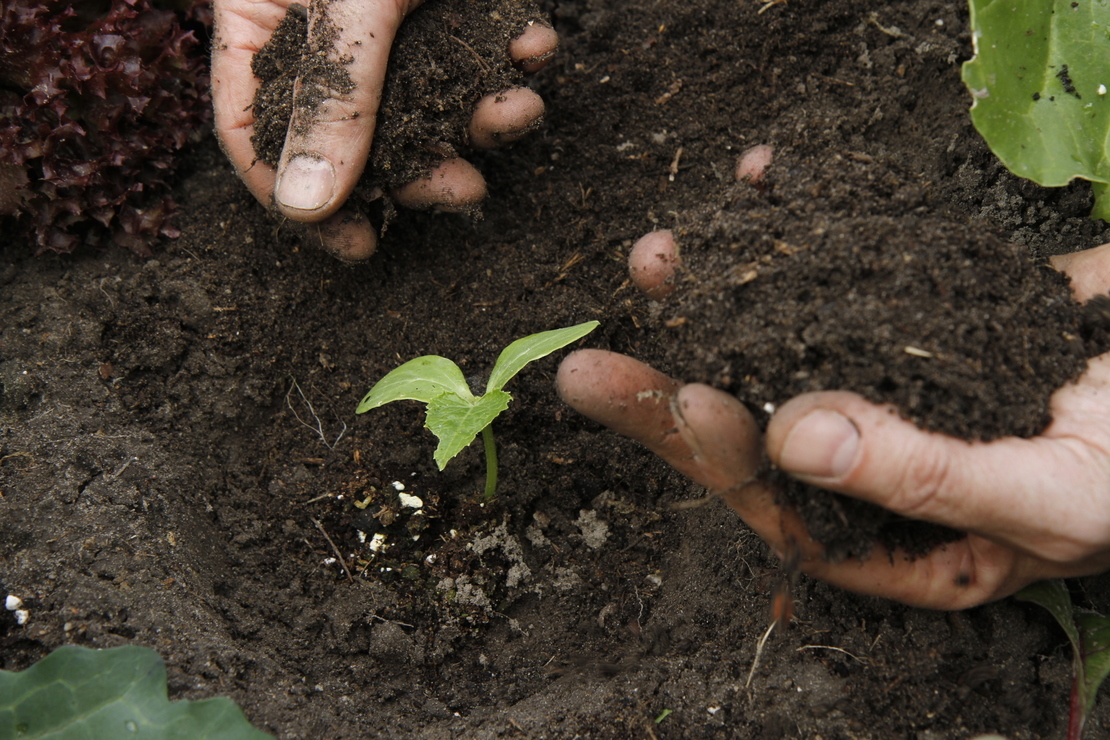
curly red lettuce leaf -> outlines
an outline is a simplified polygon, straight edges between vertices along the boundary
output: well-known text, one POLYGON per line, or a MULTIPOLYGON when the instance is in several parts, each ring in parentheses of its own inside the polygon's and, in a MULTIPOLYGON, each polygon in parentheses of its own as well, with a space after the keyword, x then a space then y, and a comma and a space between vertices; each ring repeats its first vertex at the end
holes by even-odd
POLYGON ((184 11, 158 9, 148 0, 112 0, 106 14, 94 0, 70 3, 44 3, 33 0, 14 0, 0 4, 0 214, 16 215, 18 223, 32 234, 39 254, 46 251, 68 253, 81 245, 104 247, 113 242, 148 257, 157 238, 178 236, 170 221, 174 208, 168 189, 180 149, 200 135, 211 119, 207 62, 201 43, 182 23, 202 24, 208 15, 204 0, 189 0, 184 11))

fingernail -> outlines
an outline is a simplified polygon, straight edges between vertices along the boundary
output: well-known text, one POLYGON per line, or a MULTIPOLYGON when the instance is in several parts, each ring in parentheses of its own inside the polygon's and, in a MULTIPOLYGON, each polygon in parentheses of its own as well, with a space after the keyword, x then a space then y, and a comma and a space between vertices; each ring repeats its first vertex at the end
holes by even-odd
POLYGON ((803 476, 819 478, 837 478, 847 473, 855 460, 859 446, 859 430, 847 417, 833 411, 818 408, 802 418, 788 435, 779 460, 779 467, 790 473, 803 476))
POLYGON ((280 204, 288 208, 310 211, 319 209, 330 201, 335 188, 335 172, 331 162, 324 158, 305 155, 299 155, 290 160, 283 172, 276 186, 275 197, 280 204))

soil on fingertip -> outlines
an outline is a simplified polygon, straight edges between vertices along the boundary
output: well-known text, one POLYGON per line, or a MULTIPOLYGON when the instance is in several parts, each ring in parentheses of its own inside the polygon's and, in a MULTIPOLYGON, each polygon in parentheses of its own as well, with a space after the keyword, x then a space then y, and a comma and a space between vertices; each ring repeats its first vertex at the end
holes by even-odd
MULTIPOLYGON (((399 403, 355 417, 357 401, 384 373, 416 355, 443 354, 480 382, 503 347, 522 335, 599 318, 603 325, 582 343, 635 355, 674 375, 733 388, 757 411, 796 392, 843 383, 867 394, 901 391, 906 417, 963 437, 1034 432, 1044 420, 1043 395, 1074 374, 1092 348, 1061 280, 1042 266, 1044 256, 1110 242, 1105 225, 1091 220, 1087 185, 1047 190, 1008 175, 971 128, 958 65, 971 55, 965 3, 952 1, 542 0, 539 11, 560 32, 562 51, 546 70, 526 80, 547 102, 545 125, 509 149, 473 154, 491 189, 483 221, 400 210, 369 262, 342 265, 276 220, 249 195, 211 138, 191 152, 175 195, 182 235, 145 262, 119 251, 33 258, 26 243, 0 246, 0 591, 22 599, 28 620, 0 610, 0 669, 22 670, 60 644, 150 646, 166 658, 172 699, 231 696, 255 725, 280 738, 898 738, 958 740, 990 731, 1017 740, 1063 736, 1072 674, 1067 639, 1044 610, 1009 600, 957 613, 929 612, 842 591, 803 577, 794 586, 796 624, 773 632, 752 671, 782 571, 777 559, 730 510, 641 449, 571 412, 553 392, 558 356, 532 364, 507 387, 515 399, 495 425, 502 467, 498 500, 483 504, 484 462, 476 445, 439 472, 419 406, 399 403), (640 297, 628 281, 627 256, 636 238, 658 227, 676 230, 688 261, 679 294, 659 303, 640 297), (763 192, 732 180, 737 155, 760 142, 777 149, 763 192), (784 340, 749 368, 742 327, 782 320, 784 340), (1009 395, 971 375, 976 362, 1021 382, 1009 395), (871 307, 856 320, 817 321, 848 304, 871 307), (898 288, 887 295, 864 280, 887 273, 898 288), (958 393, 928 372, 956 369, 958 393), (903 316, 885 323, 874 312, 890 301, 903 316), (837 366, 813 358, 844 349, 837 366), (955 301, 982 292, 974 311, 955 301), (796 274, 817 276, 807 296, 796 274), (1026 343, 1042 355, 1020 361, 1026 343)), ((416 18, 450 29, 492 64, 463 26, 495 28, 488 54, 501 54, 516 28, 500 25, 485 2, 458 4, 459 19, 438 15, 451 0, 427 0, 416 18)), ((487 91, 474 54, 448 39, 436 64, 471 103, 487 91)), ((421 100, 428 66, 407 70, 402 55, 431 56, 400 41, 392 76, 421 100)), ((1072 583, 1079 605, 1110 612, 1106 575, 1072 583)), ((451 132, 426 135, 463 151, 467 111, 449 111, 451 132)), ((1110 707, 1102 697, 1086 725, 1091 738, 1110 734, 1110 707)), ((861 530, 867 543, 896 524, 861 530)), ((431 115, 389 107, 388 118, 431 115)))

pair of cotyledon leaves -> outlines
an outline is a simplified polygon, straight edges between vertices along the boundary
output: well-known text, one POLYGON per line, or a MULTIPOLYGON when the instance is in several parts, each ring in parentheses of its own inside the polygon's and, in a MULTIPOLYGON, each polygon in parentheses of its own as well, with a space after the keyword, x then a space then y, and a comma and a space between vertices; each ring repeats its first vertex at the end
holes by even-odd
POLYGON ((507 407, 512 396, 503 390, 504 386, 529 363, 551 354, 591 332, 600 324, 596 320, 579 325, 530 335, 514 341, 501 352, 490 375, 484 395, 474 396, 461 370, 453 361, 440 356, 422 356, 403 364, 387 374, 365 395, 355 412, 362 413, 394 401, 415 400, 427 404, 426 426, 440 440, 433 457, 441 470, 507 407))

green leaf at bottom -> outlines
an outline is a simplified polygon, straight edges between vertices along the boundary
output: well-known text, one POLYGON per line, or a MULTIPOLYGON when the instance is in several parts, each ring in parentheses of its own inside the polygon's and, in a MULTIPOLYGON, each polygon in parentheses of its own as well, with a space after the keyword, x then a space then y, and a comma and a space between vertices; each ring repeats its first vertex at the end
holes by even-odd
POLYGON ((426 427, 440 439, 434 457, 440 471, 508 406, 512 395, 503 391, 490 391, 480 398, 469 400, 446 394, 432 400, 427 406, 426 427))
POLYGON ((1013 595, 1016 599, 1035 603, 1047 609, 1065 631, 1072 646, 1077 695, 1073 699, 1072 708, 1079 713, 1070 719, 1071 726, 1081 730, 1101 684, 1110 673, 1110 618, 1090 611, 1074 609, 1067 588, 1062 580, 1050 580, 1033 583, 1013 595))
POLYGON ((258 740, 271 737, 251 726, 241 711, 231 700, 222 697, 199 701, 168 702, 165 666, 158 654, 150 649, 134 646, 97 650, 65 645, 22 672, 0 671, 0 737, 18 740, 87 740, 91 738, 119 740, 258 740))
POLYGON ((1101 684, 1110 673, 1110 618, 1090 611, 1077 611, 1076 621, 1080 634, 1081 653, 1083 663, 1084 707, 1089 710, 1094 704, 1096 695, 1101 684))

